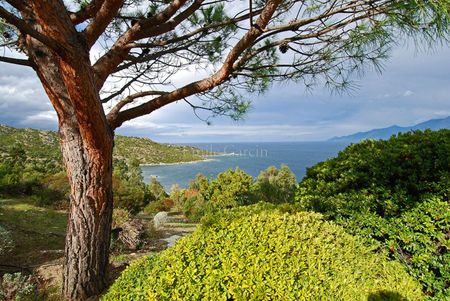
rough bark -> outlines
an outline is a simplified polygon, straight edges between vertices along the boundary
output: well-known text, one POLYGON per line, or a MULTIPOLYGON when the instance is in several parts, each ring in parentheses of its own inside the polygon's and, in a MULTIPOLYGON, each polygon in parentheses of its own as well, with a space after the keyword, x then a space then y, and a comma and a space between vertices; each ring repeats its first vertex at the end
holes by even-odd
MULTIPOLYGON (((107 270, 110 240, 112 212, 113 208, 112 195, 112 156, 102 157, 91 157, 92 150, 87 149, 79 131, 70 126, 63 125, 60 129, 63 156, 69 176, 72 190, 70 203, 69 216, 65 248, 64 277, 63 287, 65 296, 71 300, 85 300, 90 297, 100 294, 106 286, 107 270)), ((103 146, 112 152, 112 143, 103 146)))
MULTIPOLYGON (((112 196, 112 163, 113 133, 108 124, 101 104, 89 58, 88 49, 73 28, 69 18, 59 20, 59 12, 64 8, 56 2, 35 2, 33 15, 36 21, 34 28, 59 41, 66 40, 64 54, 60 54, 30 35, 25 35, 23 43, 47 94, 58 116, 61 149, 71 188, 70 208, 66 240, 63 279, 63 293, 68 300, 84 300, 100 294, 106 287, 106 277, 109 255, 110 235, 113 203, 112 196), (40 14, 44 9, 55 14, 40 14), (40 7, 48 4, 56 6, 52 8, 40 7), (59 24, 54 27, 47 24, 59 24)), ((24 10, 23 16, 28 18, 28 13, 24 10)))

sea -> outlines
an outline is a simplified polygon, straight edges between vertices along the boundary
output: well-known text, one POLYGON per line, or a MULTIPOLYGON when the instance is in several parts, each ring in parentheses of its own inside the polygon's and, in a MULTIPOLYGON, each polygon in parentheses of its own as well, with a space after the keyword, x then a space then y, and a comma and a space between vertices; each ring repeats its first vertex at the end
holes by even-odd
POLYGON ((229 169, 239 168, 254 177, 258 176, 261 171, 272 165, 278 168, 283 164, 288 165, 299 181, 304 177, 307 168, 327 159, 335 156, 349 144, 342 142, 328 142, 275 142, 271 143, 267 142, 261 143, 195 143, 187 144, 208 152, 216 152, 222 154, 218 156, 212 156, 206 157, 206 160, 187 163, 170 164, 162 165, 147 165, 141 166, 145 182, 149 182, 153 176, 163 185, 166 191, 170 191, 172 185, 177 184, 182 188, 188 187, 190 181, 194 179, 197 174, 202 174, 210 178, 214 178, 220 173, 229 169))

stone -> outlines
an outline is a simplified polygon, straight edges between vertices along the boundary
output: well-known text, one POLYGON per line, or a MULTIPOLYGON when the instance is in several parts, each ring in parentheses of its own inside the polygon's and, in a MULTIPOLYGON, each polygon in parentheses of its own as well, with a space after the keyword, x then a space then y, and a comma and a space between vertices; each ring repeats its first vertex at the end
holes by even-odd
POLYGON ((159 229, 163 228, 166 223, 167 223, 168 217, 168 212, 167 212, 161 211, 163 212, 158 212, 154 217, 153 222, 154 220, 154 225, 155 229, 159 229))

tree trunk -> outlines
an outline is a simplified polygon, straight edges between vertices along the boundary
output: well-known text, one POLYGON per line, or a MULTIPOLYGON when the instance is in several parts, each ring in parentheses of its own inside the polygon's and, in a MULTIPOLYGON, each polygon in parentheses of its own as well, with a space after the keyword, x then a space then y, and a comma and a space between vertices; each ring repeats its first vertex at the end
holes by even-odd
POLYGON ((63 278, 63 287, 64 295, 70 300, 85 300, 93 296, 99 295, 106 288, 107 276, 107 271, 110 242, 111 224, 113 206, 112 195, 112 156, 99 156, 98 153, 112 153, 112 136, 109 144, 103 144, 104 149, 100 152, 94 149, 90 149, 83 140, 78 129, 63 124, 60 128, 61 143, 64 160, 71 185, 71 194, 68 225, 65 247, 65 256, 63 278))

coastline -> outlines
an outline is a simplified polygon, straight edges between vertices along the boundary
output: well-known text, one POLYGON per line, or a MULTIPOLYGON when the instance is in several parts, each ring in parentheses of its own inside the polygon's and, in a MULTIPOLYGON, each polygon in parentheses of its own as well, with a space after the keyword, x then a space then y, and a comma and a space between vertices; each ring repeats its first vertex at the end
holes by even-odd
POLYGON ((168 166, 172 165, 191 164, 198 163, 202 162, 215 161, 214 157, 222 157, 235 156, 239 156, 238 154, 231 152, 233 153, 216 153, 208 155, 204 155, 202 159, 190 161, 173 162, 169 163, 159 162, 161 163, 143 163, 138 166, 149 166, 147 167, 156 166, 168 166))
POLYGON ((156 166, 167 166, 174 165, 189 164, 193 164, 202 162, 215 161, 215 159, 209 157, 215 157, 230 156, 227 154, 222 154, 218 153, 220 154, 208 155, 204 156, 202 159, 190 161, 186 161, 167 163, 162 162, 158 163, 143 163, 139 165, 142 166, 149 166, 147 167, 156 166))

